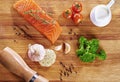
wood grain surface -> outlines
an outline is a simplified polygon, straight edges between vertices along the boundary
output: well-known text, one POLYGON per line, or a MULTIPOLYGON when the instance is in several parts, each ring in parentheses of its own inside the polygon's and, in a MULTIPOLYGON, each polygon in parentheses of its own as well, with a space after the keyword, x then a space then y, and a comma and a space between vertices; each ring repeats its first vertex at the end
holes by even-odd
MULTIPOLYGON (((110 24, 103 28, 99 28, 93 25, 89 17, 91 9, 97 5, 102 4, 106 4, 111 0, 35 0, 49 15, 58 21, 61 26, 63 30, 62 34, 60 36, 53 46, 43 35, 38 32, 14 10, 12 6, 18 0, 0 0, 0 49, 2 49, 7 46, 8 46, 15 50, 25 61, 30 67, 45 77, 51 81, 49 82, 102 82, 120 82, 120 0, 116 0, 116 4, 111 7, 112 13, 112 19, 110 23, 110 24), (65 55, 63 52, 56 52, 57 56, 57 58, 55 64, 48 68, 41 67, 38 63, 30 61, 30 60, 27 55, 28 45, 28 44, 32 44, 39 43, 45 46, 45 48, 49 48, 52 49, 57 45, 61 44, 62 42, 66 42, 70 43, 71 47, 71 49, 70 53, 65 55), (97 60, 91 63, 82 63, 76 55, 75 52, 78 46, 78 38, 83 35, 89 39, 96 38, 100 40, 100 46, 106 51, 107 55, 107 59, 104 61, 99 61, 97 60), (83 6, 83 10, 82 13, 84 17, 83 21, 80 25, 75 25, 71 20, 67 20, 62 17, 61 14, 65 9, 70 8, 74 1, 78 1, 82 2, 83 6), (61 78, 60 76, 60 72, 65 70, 60 63, 60 62, 64 62, 62 63, 67 67, 71 66, 72 64, 74 67, 74 69, 72 69, 72 73, 69 73, 69 76, 63 74, 61 78)), ((5 68, 0 64, 0 82, 24 82, 24 80, 14 75, 5 68)))

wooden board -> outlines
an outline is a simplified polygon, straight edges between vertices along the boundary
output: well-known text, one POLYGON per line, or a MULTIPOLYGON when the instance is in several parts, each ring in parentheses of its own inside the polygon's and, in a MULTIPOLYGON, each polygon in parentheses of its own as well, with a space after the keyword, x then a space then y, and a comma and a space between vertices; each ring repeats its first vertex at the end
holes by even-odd
MULTIPOLYGON (((63 67, 60 64, 61 60, 68 68, 71 64, 74 66, 74 70, 67 76, 63 75, 62 78, 63 82, 119 82, 120 80, 120 28, 120 0, 116 0, 118 1, 111 7, 112 13, 112 19, 110 23, 110 24, 103 28, 99 28, 93 25, 90 20, 89 15, 92 8, 97 5, 102 4, 106 4, 111 0, 35 0, 49 15, 58 21, 63 29, 63 32, 54 45, 53 45, 42 35, 38 32, 27 22, 14 10, 12 6, 17 0, 0 0, 0 49, 2 49, 7 46, 11 47, 13 49, 20 54, 20 55, 30 67, 45 77, 51 81, 49 82, 61 82, 60 77, 60 70, 64 71, 63 67), (44 68, 42 67, 37 63, 30 61, 30 60, 27 55, 28 44, 33 44, 38 43, 42 44, 47 48, 53 49, 54 47, 55 46, 61 44, 62 42, 66 42, 70 43, 72 49, 71 50, 69 54, 65 55, 61 52, 56 52, 57 56, 57 57, 56 61, 54 65, 48 68, 44 68), (76 57, 75 50, 77 49, 78 45, 78 38, 82 35, 83 35, 89 39, 96 38, 100 40, 100 46, 106 51, 107 55, 107 59, 104 61, 96 61, 92 63, 85 63, 81 62, 77 56, 76 57), (84 17, 82 24, 78 25, 76 25, 71 21, 66 20, 62 18, 61 14, 65 9, 70 8, 72 4, 74 1, 78 1, 82 2, 83 6, 83 10, 82 13, 84 17), (21 28, 25 31, 22 31, 18 28, 21 28)), ((14 75, 5 68, 0 64, 0 82, 24 82, 24 80, 14 75)))

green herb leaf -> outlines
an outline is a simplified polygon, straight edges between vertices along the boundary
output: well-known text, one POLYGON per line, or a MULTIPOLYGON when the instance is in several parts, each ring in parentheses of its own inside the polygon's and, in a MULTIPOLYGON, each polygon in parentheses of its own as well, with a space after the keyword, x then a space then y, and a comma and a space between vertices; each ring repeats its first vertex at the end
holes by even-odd
POLYGON ((82 48, 81 48, 77 50, 76 49, 77 56, 82 56, 85 52, 86 51, 82 48))
POLYGON ((104 50, 101 50, 98 54, 99 44, 99 40, 97 39, 88 40, 83 36, 82 35, 79 39, 79 41, 78 41, 80 45, 79 44, 79 49, 76 50, 76 53, 79 58, 84 62, 93 62, 94 61, 97 56, 99 60, 105 60, 106 58, 106 54, 104 50))
POLYGON ((88 45, 90 46, 89 51, 89 52, 94 53, 96 53, 99 47, 99 41, 97 39, 93 39, 89 41, 88 45))
POLYGON ((97 56, 99 60, 105 60, 106 58, 106 54, 104 50, 102 50, 98 53, 100 54, 95 55, 97 56))
POLYGON ((87 40, 86 38, 82 36, 83 37, 79 38, 79 43, 80 45, 78 50, 76 50, 77 55, 80 56, 84 54, 86 46, 87 40))
POLYGON ((86 48, 87 40, 84 36, 81 36, 79 39, 79 44, 80 44, 79 48, 84 47, 82 48, 86 48))
POLYGON ((95 59, 95 54, 87 52, 82 55, 84 56, 80 56, 80 59, 84 62, 93 62, 95 59))
POLYGON ((34 10, 30 9, 30 10, 24 12, 24 14, 27 14, 31 16, 37 20, 43 23, 44 24, 51 24, 52 22, 53 21, 49 21, 45 19, 40 17, 38 14, 40 13, 45 14, 45 12, 43 11, 38 10, 34 10))

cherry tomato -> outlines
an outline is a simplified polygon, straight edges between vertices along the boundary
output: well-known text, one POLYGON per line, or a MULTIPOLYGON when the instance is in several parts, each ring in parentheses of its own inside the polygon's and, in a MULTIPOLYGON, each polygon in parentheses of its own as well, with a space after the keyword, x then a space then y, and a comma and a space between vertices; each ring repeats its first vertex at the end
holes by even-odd
POLYGON ((77 13, 81 12, 82 10, 82 4, 79 2, 74 2, 72 6, 72 10, 77 13))
POLYGON ((75 24, 79 24, 82 20, 83 18, 82 14, 78 13, 75 13, 72 19, 73 19, 73 20, 75 24))
POLYGON ((70 19, 72 16, 72 10, 70 9, 68 9, 63 12, 63 17, 66 18, 70 19))

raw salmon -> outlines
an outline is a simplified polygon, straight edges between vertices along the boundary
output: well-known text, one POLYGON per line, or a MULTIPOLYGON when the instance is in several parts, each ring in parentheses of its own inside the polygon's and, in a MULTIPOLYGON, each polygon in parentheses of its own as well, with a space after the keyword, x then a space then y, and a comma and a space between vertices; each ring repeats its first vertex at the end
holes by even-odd
POLYGON ((54 20, 54 19, 47 15, 45 11, 38 5, 36 4, 34 0, 20 0, 16 2, 13 6, 18 12, 20 14, 31 24, 41 33, 47 37, 52 43, 56 43, 55 42, 58 38, 60 35, 62 31, 62 29, 58 23, 58 22, 54 20))

